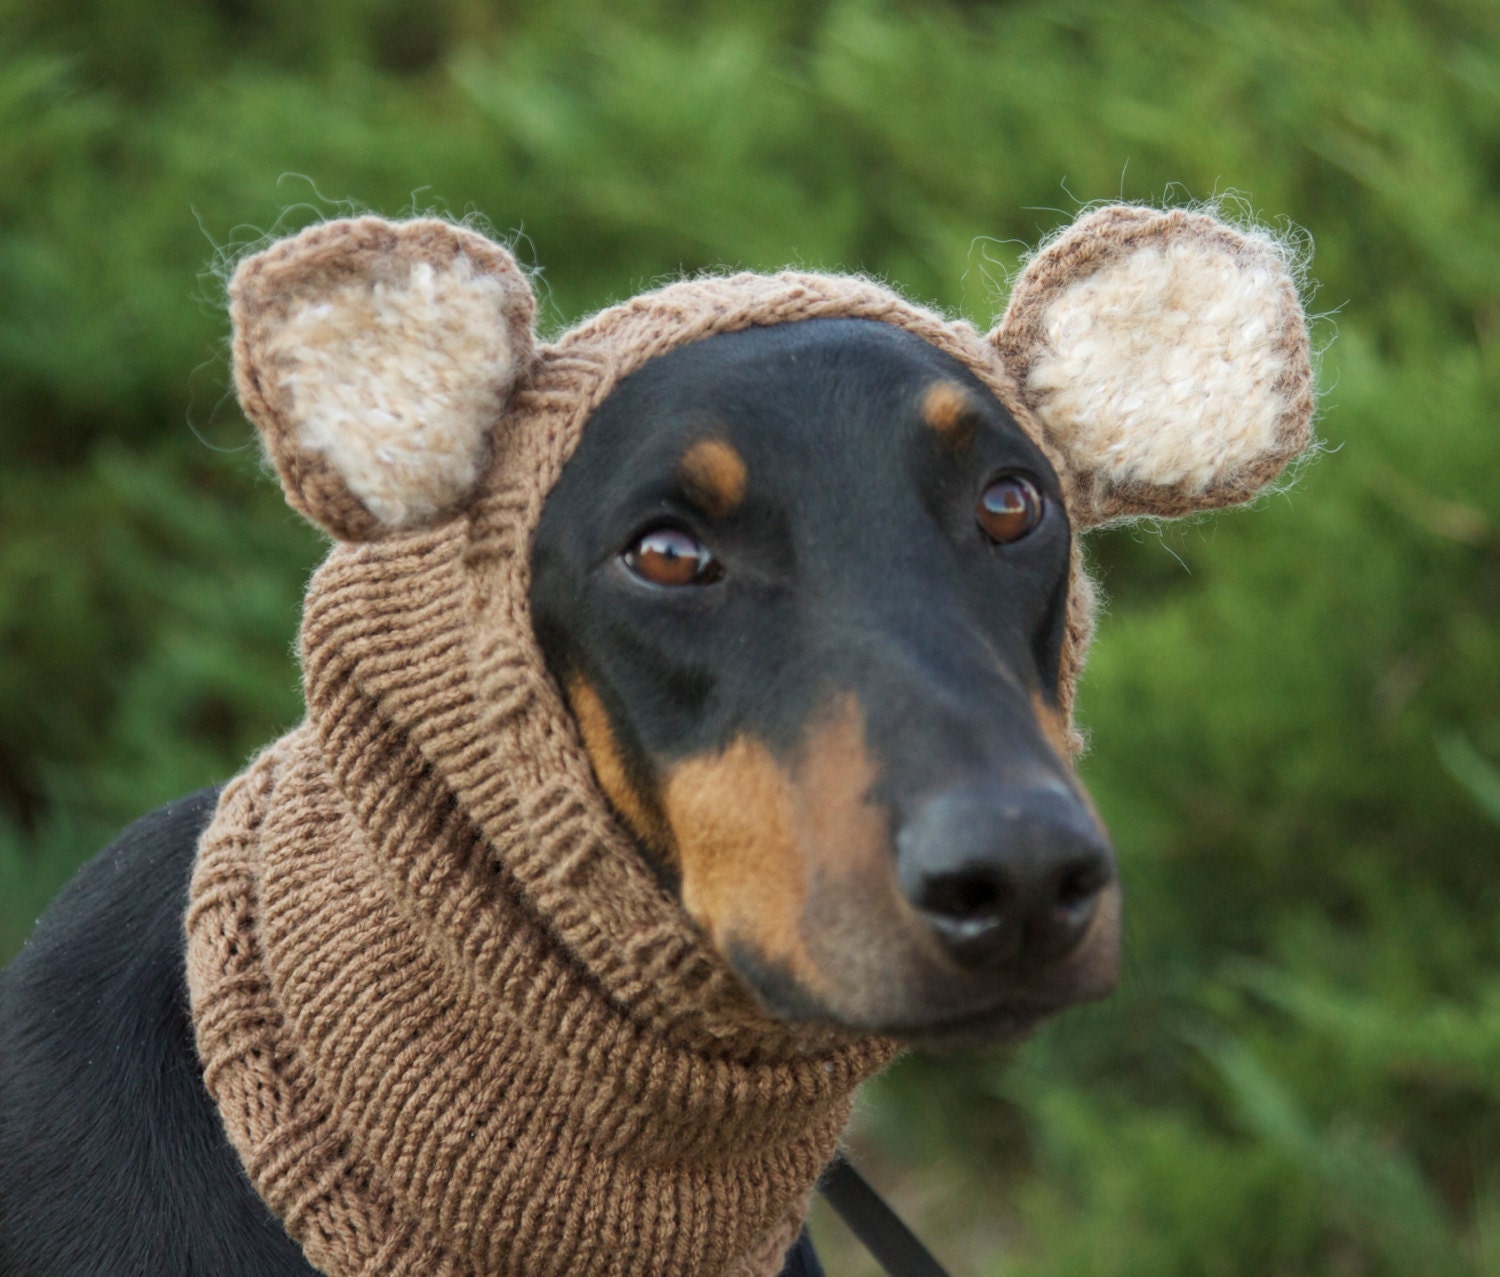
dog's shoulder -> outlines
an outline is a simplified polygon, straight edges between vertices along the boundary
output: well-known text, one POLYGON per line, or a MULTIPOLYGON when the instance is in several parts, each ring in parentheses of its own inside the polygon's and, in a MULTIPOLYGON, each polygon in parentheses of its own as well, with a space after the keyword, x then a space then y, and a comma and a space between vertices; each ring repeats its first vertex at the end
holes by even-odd
POLYGON ((250 1188, 204 1089, 193 1044, 184 979, 183 912, 196 843, 215 806, 216 792, 207 789, 139 820, 83 868, 42 917, 29 941, 0 976, 0 1271, 12 1276, 100 1273, 305 1275, 312 1271, 250 1188))

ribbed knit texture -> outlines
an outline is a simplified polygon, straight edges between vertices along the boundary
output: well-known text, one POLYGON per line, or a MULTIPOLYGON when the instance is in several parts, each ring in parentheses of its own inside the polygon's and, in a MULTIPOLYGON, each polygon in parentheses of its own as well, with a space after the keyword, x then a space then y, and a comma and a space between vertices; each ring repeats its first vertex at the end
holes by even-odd
MULTIPOLYGON (((406 287, 378 255, 399 252, 434 270, 467 256, 457 279, 520 280, 471 233, 429 222, 394 229, 363 219, 316 229, 243 264, 233 286, 237 385, 297 506, 339 535, 370 543, 336 546, 309 586, 301 635, 307 718, 227 787, 200 847, 187 916, 189 989, 205 1080, 253 1184, 314 1265, 333 1277, 459 1274, 774 1274, 795 1235, 816 1177, 833 1153, 859 1084, 891 1058, 894 1044, 770 1019, 649 870, 610 811, 535 641, 528 600, 530 544, 545 500, 592 413, 624 376, 659 354, 716 333, 820 317, 869 318, 903 327, 966 365, 1004 402, 1057 468, 1070 511, 1078 503, 1076 471, 1032 415, 995 342, 859 278, 791 274, 687 280, 606 311, 546 348, 512 332, 516 380, 494 372, 497 417, 476 491, 427 500, 432 526, 384 520, 365 504, 332 453, 310 451, 286 369, 310 366, 294 349, 261 366, 262 339, 297 303, 299 244, 344 288, 374 254, 376 287, 406 287)), ((1093 595, 1075 542, 1059 704, 1067 723, 1089 635, 1093 595)), ((530 321, 526 299, 503 299, 495 311, 530 321)))
POLYGON ((523 667, 497 631, 485 635, 462 556, 477 547, 459 527, 331 556, 312 584, 303 640, 310 717, 229 787, 202 845, 191 896, 189 978, 207 1084, 257 1189, 316 1266, 329 1273, 772 1273, 795 1234, 810 1186, 834 1148, 858 1083, 888 1059, 890 1047, 798 1033, 766 1018, 648 874, 593 793, 583 760, 537 666, 523 667), (467 654, 483 659, 486 711, 480 711, 467 654))

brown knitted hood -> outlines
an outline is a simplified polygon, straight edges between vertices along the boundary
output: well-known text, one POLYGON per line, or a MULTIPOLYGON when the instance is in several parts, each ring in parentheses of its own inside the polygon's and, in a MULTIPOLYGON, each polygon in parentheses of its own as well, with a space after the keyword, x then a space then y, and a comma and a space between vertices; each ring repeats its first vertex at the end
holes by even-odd
MULTIPOLYGON (((328 1273, 775 1273, 862 1081, 891 1058, 893 1044, 770 1019, 651 873, 610 812, 534 640, 528 602, 530 544, 544 501, 592 413, 622 377, 658 354, 714 333, 823 316, 864 317, 904 327, 972 368, 1056 465, 1075 527, 1140 513, 1173 514, 1249 498, 1306 442, 1311 396, 1303 315, 1275 242, 1196 215, 1114 208, 1085 219, 1031 263, 994 334, 947 321, 862 278, 791 274, 687 280, 604 312, 548 347, 534 347, 528 284, 504 249, 448 223, 357 221, 318 226, 243 263, 233 284, 237 384, 294 504, 341 540, 309 585, 301 639, 308 717, 229 786, 200 848, 187 923, 189 985, 204 1076, 252 1182, 315 1266, 328 1273), (1162 372, 1164 333, 1189 354, 1162 372)), ((1062 700, 1067 713, 1090 626, 1090 591, 1075 556, 1062 700)))

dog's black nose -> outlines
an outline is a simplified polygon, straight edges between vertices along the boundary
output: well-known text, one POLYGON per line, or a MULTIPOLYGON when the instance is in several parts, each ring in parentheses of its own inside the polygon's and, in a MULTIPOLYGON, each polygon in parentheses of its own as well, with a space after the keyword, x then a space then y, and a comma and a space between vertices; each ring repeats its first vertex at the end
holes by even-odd
POLYGON ((1028 789, 968 787, 926 798, 897 833, 898 879, 905 896, 955 959, 969 966, 1035 965, 1062 958, 1080 942, 1114 873, 1112 849, 1082 802, 1061 787, 1028 789))

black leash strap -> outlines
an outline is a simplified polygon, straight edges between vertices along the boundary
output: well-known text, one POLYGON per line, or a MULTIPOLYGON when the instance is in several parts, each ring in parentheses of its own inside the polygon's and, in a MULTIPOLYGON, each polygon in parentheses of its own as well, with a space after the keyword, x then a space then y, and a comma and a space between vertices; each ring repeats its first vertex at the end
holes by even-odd
POLYGON ((947 1273, 912 1232, 843 1155, 838 1153, 824 1174, 818 1188, 832 1208, 890 1277, 948 1277, 947 1273))

